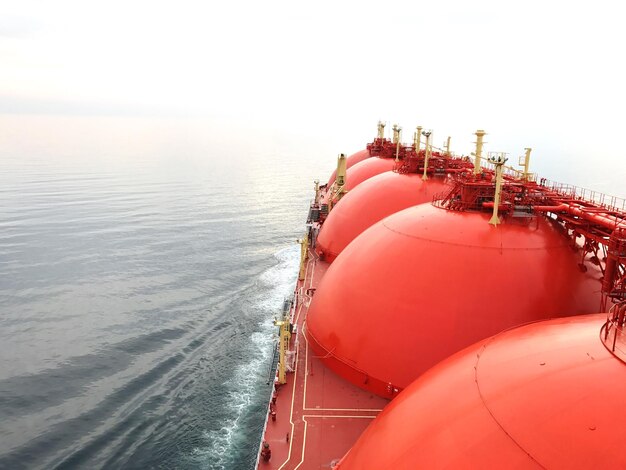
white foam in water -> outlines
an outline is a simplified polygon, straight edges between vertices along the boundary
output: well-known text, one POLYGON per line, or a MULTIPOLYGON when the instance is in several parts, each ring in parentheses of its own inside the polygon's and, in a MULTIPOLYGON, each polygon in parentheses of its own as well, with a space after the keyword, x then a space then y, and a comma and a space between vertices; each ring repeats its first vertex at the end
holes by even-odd
POLYGON ((279 264, 262 273, 259 280, 268 287, 267 295, 262 298, 259 307, 263 309, 273 312, 278 308, 282 307, 283 300, 291 295, 295 284, 299 262, 299 246, 295 245, 281 250, 274 255, 279 260, 279 264))
MULTIPOLYGON (((260 310, 264 319, 261 324, 261 331, 251 334, 249 355, 250 361, 237 367, 231 379, 224 383, 227 393, 226 401, 230 416, 220 430, 207 432, 205 436, 210 443, 207 449, 195 449, 194 457, 199 460, 211 459, 206 463, 212 468, 225 470, 235 451, 237 442, 246 438, 240 427, 240 422, 251 405, 256 390, 261 386, 265 386, 265 378, 259 378, 259 371, 267 372, 275 340, 273 319, 281 311, 284 299, 292 294, 296 279, 299 260, 299 246, 295 245, 281 250, 274 255, 279 261, 277 265, 264 272, 259 278, 260 288, 253 303, 254 308, 260 310)), ((257 445, 248 441, 247 445, 257 445)))

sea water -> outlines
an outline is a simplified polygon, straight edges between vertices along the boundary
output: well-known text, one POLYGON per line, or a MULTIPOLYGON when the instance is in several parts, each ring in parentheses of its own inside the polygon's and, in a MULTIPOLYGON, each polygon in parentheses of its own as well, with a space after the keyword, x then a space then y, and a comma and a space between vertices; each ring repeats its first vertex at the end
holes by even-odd
POLYGON ((302 235, 314 177, 327 177, 337 153, 324 147, 284 140, 280 134, 258 136, 204 120, 108 117, 0 116, 0 468, 115 468, 243 469, 254 467, 269 391, 268 379, 276 333, 272 321, 293 289, 299 261, 298 237, 302 235))

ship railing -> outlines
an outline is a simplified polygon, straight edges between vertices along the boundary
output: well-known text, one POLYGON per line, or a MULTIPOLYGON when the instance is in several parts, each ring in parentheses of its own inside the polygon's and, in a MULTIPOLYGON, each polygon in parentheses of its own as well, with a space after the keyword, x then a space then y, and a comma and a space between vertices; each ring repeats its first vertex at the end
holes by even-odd
POLYGON ((432 205, 436 207, 445 209, 445 203, 446 201, 443 194, 438 194, 434 196, 431 202, 432 205))
POLYGON ((541 178, 538 183, 540 186, 545 188, 562 196, 591 203, 605 209, 615 211, 626 212, 626 199, 620 197, 608 195, 600 192, 572 185, 568 184, 560 183, 541 178))
MULTIPOLYGON (((618 212, 621 216, 626 217, 626 199, 624 198, 610 195, 597 191, 569 184, 561 183, 549 180, 545 178, 538 178, 536 174, 530 172, 527 176, 527 181, 531 183, 536 183, 542 190, 551 192, 565 198, 588 203, 598 208, 611 212, 618 212)), ((503 170, 504 175, 517 179, 522 179, 524 175, 523 171, 504 165, 503 170)), ((450 194, 436 194, 433 198, 433 204, 439 207, 444 207, 450 194)), ((495 172, 495 164, 484 158, 481 158, 481 164, 482 168, 495 172)))
MULTIPOLYGON (((271 382, 267 385, 270 385, 269 390, 268 398, 266 402, 268 408, 265 414, 265 419, 263 425, 262 430, 259 441, 255 466, 254 468, 258 468, 260 463, 261 452, 265 437, 269 420, 270 415, 269 410, 271 401, 275 391, 275 384, 273 379, 275 375, 275 371, 271 378, 271 382)), ((276 351, 279 345, 274 344, 274 351, 276 351)))
MULTIPOLYGON (((558 194, 562 196, 578 200, 584 201, 605 209, 615 211, 626 211, 626 199, 573 185, 552 181, 545 178, 538 179, 537 173, 529 173, 527 180, 531 182, 537 182, 540 186, 558 194)), ((524 174, 523 172, 514 168, 504 165, 503 170, 504 175, 517 179, 523 178, 524 174)), ((481 158, 481 167, 495 172, 495 164, 484 158, 481 158)))
POLYGON ((450 197, 452 193, 455 189, 455 187, 451 187, 450 189, 446 190, 436 193, 432 196, 432 200, 431 203, 436 207, 445 208, 445 203, 450 197))
POLYGON ((444 154, 446 154, 446 150, 443 148, 438 147, 433 145, 430 146, 433 152, 437 152, 443 155, 444 154))
POLYGON ((626 302, 620 302, 612 307, 609 311, 606 322, 602 327, 600 336, 605 347, 617 357, 624 362, 626 362, 626 302))
MULTIPOLYGON (((507 165, 503 165, 503 175, 507 176, 514 179, 522 179, 524 176, 524 172, 513 167, 507 165)), ((481 167, 488 170, 495 172, 496 165, 492 162, 487 159, 488 158, 481 157, 481 167)), ((527 180, 532 182, 536 181, 537 177, 537 173, 528 173, 527 180)))

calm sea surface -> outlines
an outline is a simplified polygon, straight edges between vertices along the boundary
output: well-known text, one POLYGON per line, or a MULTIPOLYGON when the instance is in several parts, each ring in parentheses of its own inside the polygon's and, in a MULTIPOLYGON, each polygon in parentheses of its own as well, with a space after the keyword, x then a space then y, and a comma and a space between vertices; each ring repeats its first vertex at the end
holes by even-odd
POLYGON ((33 117, 0 116, 0 468, 125 468, 244 469, 254 466, 268 392, 267 381, 274 331, 271 320, 293 288, 298 261, 297 237, 302 233, 313 179, 329 175, 337 149, 284 140, 280 135, 238 135, 232 130, 199 120, 33 117))

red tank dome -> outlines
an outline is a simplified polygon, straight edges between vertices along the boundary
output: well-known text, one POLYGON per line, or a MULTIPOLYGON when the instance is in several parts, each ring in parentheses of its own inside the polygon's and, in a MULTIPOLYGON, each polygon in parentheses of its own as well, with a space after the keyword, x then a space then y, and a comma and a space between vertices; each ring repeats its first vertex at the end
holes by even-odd
MULTIPOLYGON (((423 203, 432 201, 434 195, 441 192, 447 187, 443 178, 433 177, 425 181, 417 174, 400 174, 393 172, 384 172, 365 181, 342 198, 341 202, 329 214, 320 231, 317 241, 317 253, 323 253, 326 261, 332 262, 352 240, 370 226, 387 216, 406 208, 423 203)), ((350 184, 350 177, 346 181, 350 184)))
POLYGON ((505 222, 497 226, 488 225, 489 214, 478 212, 454 212, 423 204, 396 213, 375 224, 351 242, 329 268, 314 295, 307 319, 307 335, 316 355, 321 356, 328 367, 355 384, 383 396, 393 396, 393 388, 401 389, 434 364, 472 343, 509 327, 538 319, 597 311, 600 301, 599 273, 592 269, 583 274, 578 267, 579 256, 572 251, 569 239, 563 236, 558 228, 543 217, 505 222))
POLYGON ((626 365, 610 353, 599 338, 601 326, 606 320, 606 314, 595 314, 534 323, 508 331, 474 345, 440 363, 418 379, 383 410, 362 435, 337 468, 341 470, 391 468, 397 469, 440 468, 626 468, 626 426, 626 365))
POLYGON ((358 163, 354 165, 346 171, 346 190, 351 191, 363 182, 373 177, 382 173, 389 172, 395 168, 395 160, 390 158, 373 157, 358 163))
MULTIPOLYGON (((346 162, 346 168, 349 168, 358 163, 370 157, 370 153, 368 149, 363 149, 347 157, 346 162)), ((332 173, 328 181, 329 188, 335 181, 336 173, 336 168, 332 173)))

